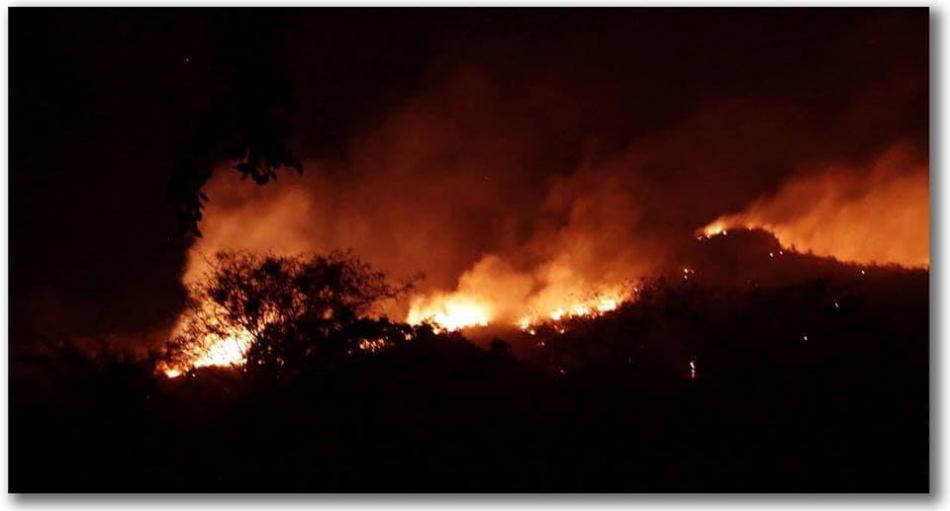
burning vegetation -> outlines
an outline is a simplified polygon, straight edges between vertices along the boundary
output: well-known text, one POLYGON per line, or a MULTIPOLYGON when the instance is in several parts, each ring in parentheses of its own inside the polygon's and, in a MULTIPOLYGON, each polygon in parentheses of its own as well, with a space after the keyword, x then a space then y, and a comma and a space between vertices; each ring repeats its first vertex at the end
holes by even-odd
POLYGON ((168 352, 158 369, 170 378, 175 378, 193 369, 207 366, 242 367, 246 370, 266 369, 282 372, 295 372, 330 358, 344 356, 358 349, 374 351, 389 343, 406 339, 411 334, 405 326, 391 323, 386 317, 380 315, 382 303, 405 294, 411 286, 408 282, 398 286, 389 285, 384 276, 350 254, 337 252, 324 256, 258 256, 246 253, 219 252, 209 264, 209 271, 191 286, 188 307, 183 314, 168 352))
MULTIPOLYGON (((454 289, 434 287, 417 273, 403 278, 407 283, 394 288, 385 283, 384 273, 347 255, 300 257, 298 251, 328 245, 335 238, 360 240, 364 237, 315 231, 311 225, 297 222, 325 210, 315 204, 322 195, 310 191, 312 181, 296 181, 284 190, 241 187, 229 172, 211 182, 209 216, 202 229, 207 233, 193 248, 185 278, 191 294, 189 305, 176 327, 169 357, 159 369, 171 379, 199 367, 285 364, 278 343, 300 343, 309 334, 317 337, 307 342, 336 344, 343 352, 361 349, 380 350, 391 338, 407 339, 413 327, 427 326, 437 333, 476 329, 536 331, 545 324, 562 333, 565 320, 596 318, 637 297, 639 280, 681 271, 681 280, 695 279, 695 267, 682 267, 679 261, 690 259, 687 235, 681 239, 646 237, 643 242, 669 259, 664 262, 635 251, 640 242, 624 230, 638 230, 629 192, 619 192, 610 176, 582 171, 570 179, 595 183, 586 193, 566 192, 561 183, 553 182, 547 204, 564 203, 570 213, 566 224, 552 230, 544 228, 510 251, 482 255, 456 279, 454 289), (387 327, 353 336, 352 325, 387 327), (626 210, 630 216, 619 224, 614 215, 626 210), (619 250, 626 258, 618 258, 605 249, 619 250), (340 340, 349 335, 352 346, 340 340), (287 228, 270 229, 276 223, 287 228)), ((755 199, 743 212, 722 216, 695 232, 699 241, 760 228, 774 234, 777 242, 768 252, 769 259, 800 251, 833 257, 846 262, 926 267, 929 263, 927 166, 910 146, 897 144, 861 170, 835 165, 802 170, 770 196, 755 199)), ((405 262, 371 251, 369 256, 397 273, 410 274, 405 262)), ((404 254, 410 239, 396 241, 395 252, 404 254)), ((361 214, 340 225, 360 224, 361 214)), ((322 187, 333 189, 332 183, 319 178, 322 187)), ((451 259, 445 254, 436 259, 440 265, 451 259)), ((316 349, 316 345, 303 349, 309 357, 316 349)))
POLYGON ((11 487, 18 491, 652 491, 927 491, 929 468, 929 211, 927 10, 629 10, 365 11, 359 10, 184 12, 20 14, 12 32, 16 146, 11 154, 14 218, 32 225, 14 225, 11 341, 11 487))
POLYGON ((528 326, 495 333, 481 347, 465 339, 483 327, 453 333, 424 323, 413 327, 378 316, 379 305, 404 292, 349 255, 290 257, 224 253, 209 263, 215 269, 193 293, 197 336, 179 335, 181 343, 160 363, 183 372, 171 381, 142 372, 137 364, 103 359, 66 366, 72 400, 54 410, 30 409, 24 419, 35 425, 23 434, 43 453, 75 453, 54 468, 33 461, 21 471, 79 484, 102 484, 74 468, 78 460, 147 438, 131 455, 146 466, 110 464, 110 480, 131 488, 206 488, 200 475, 214 469, 220 488, 299 489, 415 488, 421 481, 454 490, 492 486, 549 491, 566 487, 616 489, 832 489, 845 482, 857 488, 919 490, 927 484, 927 272, 891 266, 860 266, 783 249, 768 232, 740 229, 691 243, 691 257, 666 275, 641 281, 613 310, 554 314, 528 326), (203 367, 217 352, 187 350, 189 338, 223 344, 234 332, 219 325, 241 326, 251 337, 249 347, 203 367), (63 406, 84 410, 92 418, 56 435, 46 414, 61 413, 63 406), (388 462, 401 468, 395 474, 377 469, 388 462), (248 458, 261 469, 246 473, 248 458), (233 447, 254 438, 246 450, 233 447))
MULTIPOLYGON (((363 220, 364 212, 342 212, 340 223, 317 229, 305 220, 328 210, 318 202, 326 196, 312 187, 362 195, 363 200, 381 199, 398 211, 412 212, 406 221, 429 222, 427 209, 408 209, 404 201, 365 195, 365 189, 349 190, 322 177, 296 178, 286 188, 241 186, 231 173, 223 173, 209 185, 209 215, 202 227, 206 234, 192 249, 185 279, 191 293, 190 305, 176 327, 171 355, 160 368, 171 379, 195 367, 284 364, 275 343, 277 338, 316 334, 321 343, 350 334, 349 323, 378 321, 399 331, 368 332, 352 338, 354 345, 342 350, 382 348, 391 336, 406 338, 413 327, 427 326, 436 333, 475 330, 536 332, 544 323, 562 332, 564 320, 597 318, 638 297, 638 281, 673 273, 683 280, 695 279, 696 268, 680 264, 690 259, 689 236, 634 236, 641 231, 633 194, 608 173, 583 169, 569 178, 581 191, 566 189, 563 181, 553 180, 544 207, 569 212, 561 226, 536 220, 536 232, 508 250, 474 256, 474 263, 454 280, 442 265, 459 266, 455 253, 466 249, 462 245, 415 261, 435 263, 433 268, 415 268, 393 255, 411 252, 412 235, 393 239, 392 251, 369 250, 368 257, 417 286, 388 287, 381 272, 339 254, 302 260, 297 254, 347 240, 366 247, 369 233, 382 234, 363 220), (418 270, 433 270, 441 286, 419 277, 418 270), (641 243, 654 251, 653 256, 636 250, 641 243), (325 288, 312 288, 319 278, 328 278, 325 288), (282 333, 288 324, 296 325, 288 335, 282 333), (265 349, 249 362, 252 352, 265 349)), ((767 256, 771 259, 800 251, 860 264, 896 264, 911 268, 929 265, 927 165, 909 145, 896 145, 871 161, 866 168, 836 165, 802 169, 773 195, 756 198, 740 213, 723 215, 695 232, 698 241, 761 228, 777 237, 767 256)))
MULTIPOLYGON (((188 306, 182 315, 166 354, 157 369, 168 378, 177 378, 195 369, 211 366, 238 369, 244 371, 261 369, 298 371, 315 360, 352 355, 355 350, 373 352, 413 338, 417 329, 422 328, 437 334, 493 325, 493 306, 455 296, 437 296, 425 308, 422 297, 415 297, 405 322, 392 323, 385 315, 385 305, 403 297, 413 289, 409 281, 395 287, 388 283, 384 275, 349 254, 334 252, 327 256, 258 256, 243 252, 221 251, 206 263, 209 269, 190 286, 188 306)), ((629 298, 629 293, 619 289, 610 293, 601 293, 539 315, 522 317, 516 323, 502 324, 502 329, 515 327, 532 334, 546 324, 563 333, 563 324, 571 320, 596 318, 615 309, 629 298)))

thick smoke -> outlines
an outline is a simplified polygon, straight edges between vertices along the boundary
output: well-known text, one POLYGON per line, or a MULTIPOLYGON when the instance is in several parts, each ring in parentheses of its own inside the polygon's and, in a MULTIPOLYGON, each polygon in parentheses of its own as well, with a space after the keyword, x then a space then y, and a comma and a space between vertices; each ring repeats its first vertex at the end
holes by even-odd
POLYGON ((775 194, 757 199, 740 213, 723 216, 705 228, 706 235, 735 227, 757 227, 773 232, 782 244, 846 261, 864 263, 894 263, 906 266, 929 266, 929 175, 927 161, 914 153, 910 146, 898 144, 862 168, 845 165, 832 165, 806 170, 786 182, 775 194))
MULTIPOLYGON (((394 113, 377 131, 354 142, 346 162, 312 162, 304 176, 284 175, 276 185, 262 187, 240 182, 235 173, 221 171, 205 191, 211 198, 202 228, 206 236, 193 248, 189 276, 200 270, 202 258, 221 248, 290 253, 348 248, 398 279, 424 272, 418 294, 392 311, 402 316, 411 305, 415 321, 440 312, 465 316, 473 323, 497 320, 511 322, 603 297, 622 298, 624 284, 664 269, 669 257, 698 227, 728 208, 738 209, 758 195, 743 173, 733 170, 746 159, 753 164, 770 160, 769 134, 758 129, 764 106, 740 102, 704 110, 673 131, 639 140, 607 159, 581 161, 575 169, 538 178, 530 160, 535 141, 518 129, 464 124, 453 103, 438 105, 421 101, 394 113), (723 123, 731 125, 727 142, 709 134, 723 123), (758 149, 734 153, 741 145, 758 149)), ((899 146, 866 167, 833 166, 790 178, 772 198, 755 200, 744 214, 726 220, 764 226, 776 232, 783 243, 848 260, 925 264, 927 253, 927 165, 899 146)))
MULTIPOLYGON (((201 227, 206 236, 193 247, 186 280, 202 270, 202 258, 221 248, 288 253, 348 249, 397 279, 423 273, 415 294, 389 311, 399 319, 449 315, 466 324, 516 321, 573 307, 594 307, 623 298, 626 284, 669 268, 696 230, 731 212, 743 212, 732 220, 768 227, 786 244, 851 261, 927 264, 927 163, 916 117, 927 88, 917 77, 882 68, 817 99, 808 83, 766 93, 748 88, 714 95, 685 92, 681 104, 667 97, 670 108, 637 108, 655 101, 648 87, 640 99, 577 59, 578 73, 561 58, 511 68, 495 51, 487 56, 441 67, 415 95, 395 105, 352 137, 338 158, 312 158, 303 177, 283 173, 276 184, 261 187, 239 182, 236 173, 220 170, 204 191, 211 198, 201 227), (683 114, 655 115, 666 110, 683 114)), ((859 55, 872 50, 846 42, 828 54, 859 55)), ((648 75, 642 83, 657 83, 648 75)))

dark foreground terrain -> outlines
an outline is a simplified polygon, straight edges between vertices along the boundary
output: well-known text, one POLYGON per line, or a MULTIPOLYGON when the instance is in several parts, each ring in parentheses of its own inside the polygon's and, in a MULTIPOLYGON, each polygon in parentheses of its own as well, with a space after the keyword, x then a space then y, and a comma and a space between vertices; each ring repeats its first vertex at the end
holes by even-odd
POLYGON ((171 381, 155 374, 152 363, 93 358, 65 349, 28 360, 15 352, 11 420, 11 492, 49 492, 478 491, 926 492, 929 488, 928 369, 928 273, 924 271, 853 266, 790 252, 767 257, 775 241, 751 233, 698 241, 696 253, 682 260, 694 273, 643 283, 637 300, 599 319, 565 321, 563 334, 543 327, 533 336, 516 331, 476 345, 460 337, 419 332, 414 340, 392 348, 328 363, 319 370, 286 379, 222 370, 202 370, 171 381))

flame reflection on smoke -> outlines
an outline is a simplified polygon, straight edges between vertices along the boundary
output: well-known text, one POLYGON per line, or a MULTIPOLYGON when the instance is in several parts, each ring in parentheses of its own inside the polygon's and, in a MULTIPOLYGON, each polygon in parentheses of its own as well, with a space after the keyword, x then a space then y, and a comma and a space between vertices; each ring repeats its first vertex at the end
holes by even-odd
POLYGON ((909 267, 925 267, 929 265, 929 190, 927 162, 916 157, 909 147, 899 144, 892 147, 870 164, 870 171, 860 172, 851 167, 835 165, 815 170, 786 182, 774 195, 760 198, 739 213, 722 216, 700 230, 705 237, 727 234, 727 228, 740 227, 759 228, 772 232, 783 246, 856 263, 893 263, 909 267))

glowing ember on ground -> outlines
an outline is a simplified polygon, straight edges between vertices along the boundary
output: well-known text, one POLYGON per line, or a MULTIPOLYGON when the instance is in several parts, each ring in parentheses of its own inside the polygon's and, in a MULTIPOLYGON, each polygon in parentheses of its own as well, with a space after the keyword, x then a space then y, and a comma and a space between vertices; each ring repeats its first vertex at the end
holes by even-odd
POLYGON ((381 350, 385 347, 387 343, 385 339, 380 339, 370 340, 364 339, 360 341, 358 346, 361 350, 375 353, 376 352, 381 350))

